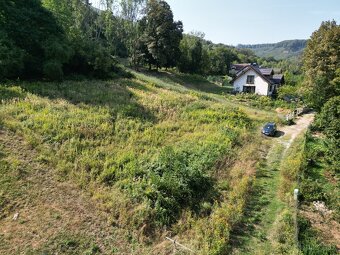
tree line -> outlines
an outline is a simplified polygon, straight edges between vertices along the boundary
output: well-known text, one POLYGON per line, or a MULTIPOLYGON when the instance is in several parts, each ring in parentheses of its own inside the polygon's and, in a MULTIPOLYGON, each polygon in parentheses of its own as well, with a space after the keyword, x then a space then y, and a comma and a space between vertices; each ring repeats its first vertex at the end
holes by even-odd
POLYGON ((101 0, 105 9, 98 9, 92 6, 88 0, 20 0, 12 1, 0 0, 0 78, 47 78, 53 80, 61 80, 65 75, 76 74, 97 77, 109 77, 113 73, 123 73, 117 64, 117 58, 128 58, 132 67, 167 68, 177 68, 182 72, 210 75, 227 75, 232 61, 247 62, 254 62, 258 59, 253 52, 245 49, 239 49, 221 44, 215 44, 204 39, 204 34, 200 33, 183 34, 183 25, 181 21, 175 21, 170 6, 166 1, 154 0, 101 0))
POLYGON ((303 67, 304 73, 304 81, 302 87, 302 92, 305 96, 307 102, 315 109, 319 112, 313 128, 323 132, 325 135, 325 142, 327 149, 325 156, 329 168, 333 174, 339 177, 340 169, 340 161, 339 157, 340 153, 340 26, 334 20, 322 22, 320 28, 313 33, 307 45, 304 55, 304 63, 303 67))

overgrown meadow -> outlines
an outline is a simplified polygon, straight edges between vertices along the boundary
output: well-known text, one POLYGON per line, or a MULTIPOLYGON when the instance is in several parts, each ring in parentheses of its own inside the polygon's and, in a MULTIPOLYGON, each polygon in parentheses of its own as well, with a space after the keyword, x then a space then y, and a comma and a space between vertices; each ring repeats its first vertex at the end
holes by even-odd
MULTIPOLYGON (((259 156, 260 142, 257 136, 250 138, 259 123, 248 114, 254 114, 265 119, 265 115, 249 110, 250 112, 217 99, 211 94, 188 88, 182 87, 180 83, 170 83, 159 77, 141 75, 136 79, 118 79, 110 81, 69 81, 61 83, 33 82, 13 82, 0 86, 0 128, 12 131, 24 137, 29 144, 39 152, 39 160, 53 166, 60 181, 71 180, 92 195, 102 209, 110 212, 112 225, 129 229, 137 239, 142 235, 147 242, 160 235, 165 226, 172 235, 190 234, 196 237, 186 241, 203 253, 217 254, 228 249, 229 232, 242 216, 248 190, 254 174, 254 164, 259 156), (242 159, 235 164, 235 158, 242 159)), ((199 88, 201 81, 189 80, 199 88)))

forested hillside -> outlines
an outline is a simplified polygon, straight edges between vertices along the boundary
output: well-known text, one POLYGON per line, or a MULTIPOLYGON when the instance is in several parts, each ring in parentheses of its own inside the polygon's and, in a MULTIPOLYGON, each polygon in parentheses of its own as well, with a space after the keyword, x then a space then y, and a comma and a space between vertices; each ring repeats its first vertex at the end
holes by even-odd
POLYGON ((237 45, 237 48, 244 49, 249 49, 255 52, 256 55, 260 57, 269 58, 273 58, 277 60, 287 59, 291 58, 292 59, 297 59, 301 57, 304 49, 305 49, 307 42, 307 40, 287 40, 280 42, 276 43, 264 44, 242 45, 242 44, 237 45))

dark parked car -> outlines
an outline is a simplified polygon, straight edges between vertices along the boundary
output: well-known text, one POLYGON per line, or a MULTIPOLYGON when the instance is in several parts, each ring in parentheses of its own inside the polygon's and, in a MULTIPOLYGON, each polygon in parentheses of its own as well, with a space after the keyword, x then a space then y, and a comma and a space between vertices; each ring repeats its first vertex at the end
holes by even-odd
POLYGON ((270 123, 272 122, 268 123, 264 126, 262 130, 262 134, 266 135, 267 136, 275 136, 276 130, 277 132, 276 124, 274 123, 270 123))

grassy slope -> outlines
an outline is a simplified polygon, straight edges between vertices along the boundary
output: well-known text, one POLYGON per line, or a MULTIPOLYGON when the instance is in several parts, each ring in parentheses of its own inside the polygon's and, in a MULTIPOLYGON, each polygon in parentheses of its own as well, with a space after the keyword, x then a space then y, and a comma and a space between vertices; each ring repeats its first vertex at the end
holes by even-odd
MULTIPOLYGON (((260 122, 275 118, 274 113, 253 109, 230 102, 223 97, 224 90, 197 77, 176 75, 168 73, 154 75, 135 73, 136 79, 122 79, 104 82, 100 81, 66 82, 60 84, 38 82, 1 85, 1 100, 5 100, 0 106, 0 128, 5 130, 3 136, 17 139, 22 136, 24 140, 15 147, 7 146, 1 155, 1 182, 9 184, 1 186, 0 197, 2 221, 9 222, 14 213, 22 208, 30 213, 27 203, 21 202, 24 192, 18 188, 28 181, 24 177, 12 178, 20 165, 34 179, 38 169, 48 166, 50 178, 57 178, 56 186, 69 180, 90 194, 98 208, 107 213, 106 219, 93 228, 100 234, 107 227, 106 220, 112 227, 104 236, 117 240, 109 244, 100 241, 91 235, 88 228, 81 226, 63 230, 57 228, 49 234, 49 238, 32 246, 32 240, 24 236, 18 237, 18 250, 35 252, 43 250, 65 254, 72 252, 107 253, 114 251, 119 254, 123 252, 143 254, 173 252, 169 244, 162 242, 165 234, 177 237, 195 250, 205 254, 218 254, 228 249, 229 232, 240 219, 244 209, 246 199, 255 171, 255 163, 261 156, 261 140, 258 135, 252 136, 260 122), (31 172, 31 164, 22 159, 10 160, 18 148, 22 148, 24 157, 38 162, 31 172), (165 225, 171 226, 164 233, 159 226, 165 225), (31 149, 37 154, 30 154, 31 149)), ((28 193, 45 187, 38 182, 28 187, 28 193)), ((3 243, 12 243, 14 236, 2 233, 3 243)), ((44 216, 45 224, 53 226, 53 217, 44 216)), ((6 253, 13 253, 12 247, 4 245, 0 247, 6 253)), ((25 215, 20 223, 30 229, 31 225, 25 221, 25 215)), ((71 217, 64 216, 64 222, 71 221, 71 217)), ((96 212, 91 212, 89 218, 95 218, 96 212)), ((35 232, 42 234, 43 229, 39 228, 35 232)), ((33 201, 42 198, 32 196, 33 201)), ((14 231, 15 227, 9 225, 9 229, 14 231)), ((75 210, 70 206, 66 211, 75 210)), ((79 197, 84 192, 78 190, 79 197)))

